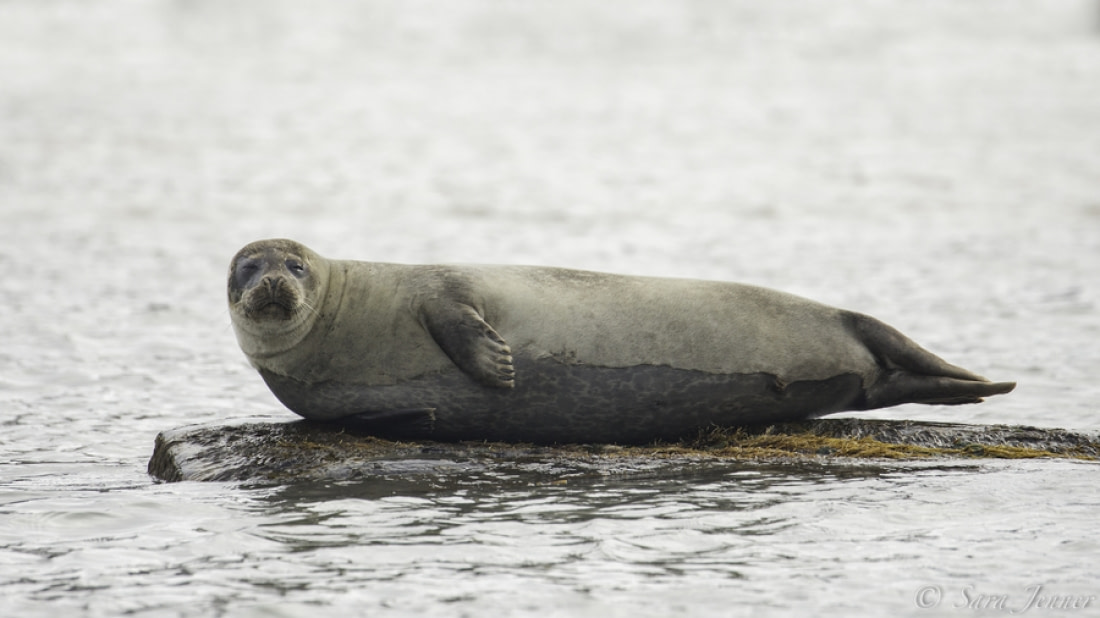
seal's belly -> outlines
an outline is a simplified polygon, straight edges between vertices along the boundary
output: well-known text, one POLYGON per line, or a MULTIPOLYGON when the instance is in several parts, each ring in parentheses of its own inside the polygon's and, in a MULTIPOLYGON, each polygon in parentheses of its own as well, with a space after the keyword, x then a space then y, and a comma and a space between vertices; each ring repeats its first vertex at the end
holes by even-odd
POLYGON ((732 426, 800 419, 857 407, 864 391, 860 376, 846 372, 823 380, 782 383, 771 373, 715 374, 651 365, 615 368, 564 364, 551 360, 536 360, 516 358, 517 381, 514 389, 491 389, 479 385, 457 370, 425 376, 396 385, 375 387, 331 382, 312 385, 265 373, 263 377, 277 397, 294 412, 315 420, 355 420, 369 429, 394 437, 446 440, 493 440, 545 443, 590 442, 636 443, 687 436, 713 425, 732 426), (434 423, 399 422, 393 412, 433 411, 434 423))

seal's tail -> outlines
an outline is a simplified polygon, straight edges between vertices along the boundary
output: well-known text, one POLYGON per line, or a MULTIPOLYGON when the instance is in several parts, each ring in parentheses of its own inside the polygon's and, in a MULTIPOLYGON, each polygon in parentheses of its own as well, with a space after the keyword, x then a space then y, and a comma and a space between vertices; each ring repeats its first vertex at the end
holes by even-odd
POLYGON ((980 402, 986 397, 1011 392, 1016 386, 1015 382, 993 382, 977 374, 947 362, 923 348, 895 329, 870 316, 852 313, 852 328, 871 352, 876 356, 886 372, 883 378, 868 386, 864 408, 871 409, 907 403, 954 405, 980 402))

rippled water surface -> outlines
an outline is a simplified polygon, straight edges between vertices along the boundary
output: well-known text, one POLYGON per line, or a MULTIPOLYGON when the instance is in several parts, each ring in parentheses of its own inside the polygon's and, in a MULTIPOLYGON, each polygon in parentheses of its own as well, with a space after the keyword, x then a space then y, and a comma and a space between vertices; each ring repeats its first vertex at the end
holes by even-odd
POLYGON ((697 471, 525 487, 400 481, 259 488, 217 483, 156 484, 144 472, 156 432, 185 424, 254 417, 291 421, 236 349, 223 299, 225 268, 235 249, 258 237, 293 236, 329 256, 386 261, 539 263, 632 273, 738 280, 767 285, 877 315, 956 363, 1021 385, 1014 394, 971 407, 902 406, 866 416, 1100 429, 1100 104, 1100 7, 1085 1, 863 2, 366 2, 335 5, 264 1, 10 0, 0 3, 0 600, 1 616, 536 615, 542 616, 795 615, 1096 615, 1100 606, 1097 464, 1071 461, 981 462, 963 465, 745 464, 697 471))

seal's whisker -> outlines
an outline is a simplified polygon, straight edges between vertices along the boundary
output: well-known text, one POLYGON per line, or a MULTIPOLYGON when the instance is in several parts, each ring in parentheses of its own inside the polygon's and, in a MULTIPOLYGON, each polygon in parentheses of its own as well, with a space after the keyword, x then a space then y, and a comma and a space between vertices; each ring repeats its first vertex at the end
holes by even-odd
POLYGON ((315 316, 320 317, 320 312, 310 303, 308 299, 302 298, 299 303, 295 311, 296 315, 301 313, 301 310, 304 309, 308 312, 315 316))

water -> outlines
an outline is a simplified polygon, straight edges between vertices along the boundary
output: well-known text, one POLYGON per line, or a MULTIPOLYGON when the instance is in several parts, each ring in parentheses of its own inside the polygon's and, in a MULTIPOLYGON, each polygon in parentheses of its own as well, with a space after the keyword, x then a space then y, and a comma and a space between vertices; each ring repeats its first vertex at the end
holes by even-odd
POLYGON ((632 273, 739 280, 779 288, 879 316, 956 363, 1021 384, 1014 394, 966 408, 899 407, 866 416, 1100 429, 1100 314, 1100 24, 1094 4, 1069 1, 754 3, 372 2, 333 6, 272 2, 10 0, 0 6, 0 616, 535 615, 543 616, 820 615, 1100 614, 1100 584, 1091 565, 1100 550, 1096 464, 1062 461, 986 462, 969 466, 764 466, 520 488, 452 483, 252 487, 213 483, 156 484, 144 474, 156 432, 185 424, 251 417, 290 420, 237 351, 222 298, 228 258, 257 237, 291 236, 329 256, 392 261, 537 263, 632 273), (1051 609, 1051 594, 1078 607, 1051 609))

